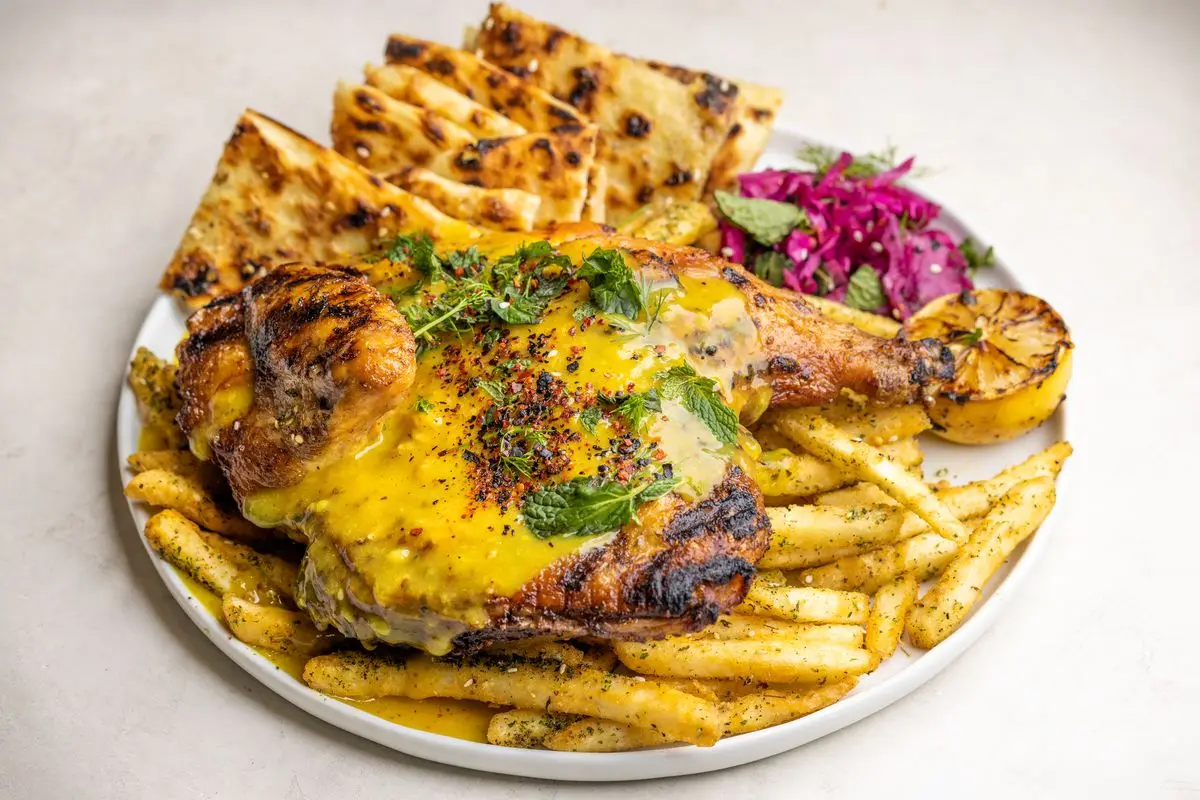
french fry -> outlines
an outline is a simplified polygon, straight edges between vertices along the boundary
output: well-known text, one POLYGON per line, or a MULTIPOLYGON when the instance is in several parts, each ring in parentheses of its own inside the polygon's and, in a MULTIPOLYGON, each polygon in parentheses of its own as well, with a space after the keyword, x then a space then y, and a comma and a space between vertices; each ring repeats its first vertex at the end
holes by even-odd
POLYGON ((327 651, 336 640, 335 635, 318 632, 307 613, 270 606, 262 606, 228 593, 222 600, 222 611, 226 622, 234 636, 244 643, 289 655, 312 656, 327 651))
POLYGON ((717 220, 708 206, 704 203, 688 201, 670 203, 635 229, 635 235, 640 238, 676 245, 690 245, 717 228, 717 220))
POLYGON ((184 476, 161 469, 152 469, 137 474, 124 489, 127 497, 153 506, 175 510, 207 529, 245 541, 263 541, 275 538, 274 533, 258 527, 236 514, 220 508, 207 491, 200 485, 184 476))
POLYGON ((771 691, 747 695, 726 703, 727 720, 725 734, 734 735, 763 729, 802 717, 833 704, 847 695, 857 685, 858 677, 850 677, 842 680, 811 687, 795 692, 785 692, 771 691))
POLYGON ((586 718, 575 722, 544 737, 543 746, 550 750, 568 752, 619 752, 670 744, 672 740, 659 731, 598 718, 586 718))
POLYGON ((842 557, 831 563, 802 571, 796 579, 801 586, 873 593, 889 581, 906 572, 913 573, 919 581, 928 580, 941 572, 950 562, 958 548, 954 543, 934 533, 925 533, 864 553, 842 557))
POLYGON ((816 505, 831 506, 896 505, 896 501, 872 483, 861 482, 856 484, 817 495, 812 499, 816 505))
POLYGON ((1036 531, 1055 503, 1054 478, 1047 476, 1040 476, 1015 485, 987 515, 966 544, 960 549, 936 583, 914 606, 908 617, 907 630, 914 645, 926 649, 935 646, 957 629, 978 600, 985 585, 1018 545, 1036 531))
POLYGON ((737 678, 780 683, 806 683, 835 680, 868 672, 876 665, 872 654, 864 649, 820 642, 807 643, 786 639, 757 639, 753 640, 668 640, 649 642, 618 642, 613 645, 622 663, 629 669, 649 675, 683 677, 730 679, 737 678))
POLYGON ((582 666, 584 666, 604 672, 608 672, 612 671, 618 662, 616 655, 609 646, 603 647, 593 647, 589 648, 583 652, 582 666))
MULTIPOLYGON (((772 498, 781 498, 789 501, 830 491, 854 482, 859 478, 828 462, 807 453, 795 453, 785 450, 766 450, 755 471, 756 479, 765 497, 772 498)), ((924 458, 915 439, 907 439, 880 447, 878 452, 887 457, 900 467, 905 468, 919 465, 924 458)))
POLYGON ((894 338, 900 330, 900 323, 888 317, 858 310, 821 297, 810 295, 803 295, 804 301, 822 315, 835 321, 850 324, 876 336, 884 338, 894 338))
MULTIPOLYGON (((924 408, 918 405, 911 405, 892 407, 869 407, 861 408, 846 402, 839 402, 820 407, 819 413, 830 422, 849 435, 875 447, 905 439, 912 438, 930 429, 932 424, 924 408)), ((776 409, 767 413, 760 422, 764 426, 774 425, 777 421, 798 415, 804 417, 808 410, 786 409, 776 409)))
POLYGON ((802 623, 862 624, 866 622, 868 611, 868 595, 858 592, 846 592, 822 588, 800 587, 771 587, 761 586, 756 583, 747 593, 742 603, 737 609, 739 613, 765 616, 802 623))
POLYGON ((908 513, 903 508, 885 505, 844 507, 807 505, 793 505, 784 507, 771 507, 766 510, 773 531, 768 549, 759 563, 759 567, 791 569, 810 565, 810 552, 862 552, 897 541, 908 513))
POLYGON ((530 659, 560 662, 573 667, 582 666, 585 662, 585 654, 580 650, 565 642, 529 639, 494 644, 483 651, 487 655, 499 656, 510 655, 530 659))
POLYGON ((381 653, 340 652, 316 657, 307 662, 303 675, 305 682, 314 689, 341 696, 354 698, 398 696, 420 699, 435 697, 471 700, 538 710, 598 717, 658 730, 672 738, 702 745, 713 745, 723 729, 725 719, 718 705, 652 681, 612 674, 586 668, 565 668, 534 662, 514 663, 510 660, 471 659, 453 663, 415 654, 404 661, 381 653))
POLYGON ((175 384, 176 366, 157 356, 145 347, 139 347, 131 363, 128 381, 138 406, 144 427, 153 431, 162 438, 162 442, 167 448, 176 449, 185 446, 186 440, 174 420, 182 402, 175 384))
POLYGON ((211 462, 200 461, 188 450, 148 450, 134 453, 128 457, 127 463, 132 473, 138 474, 153 470, 162 470, 182 476, 202 487, 209 492, 219 491, 223 485, 223 480, 217 467, 211 462))
POLYGON ((859 479, 873 482, 904 506, 912 510, 936 532, 960 544, 967 540, 968 534, 961 521, 948 511, 923 481, 904 470, 899 464, 883 455, 878 449, 854 440, 818 414, 808 412, 777 420, 777 425, 781 431, 809 451, 859 479))
POLYGON ((145 537, 163 558, 217 595, 222 597, 231 593, 250 600, 274 604, 291 599, 296 576, 296 566, 278 557, 259 553, 250 548, 201 529, 193 522, 177 512, 169 509, 157 513, 148 520, 145 530, 145 537))
POLYGON ((770 618, 739 615, 723 616, 703 631, 685 638, 729 640, 762 638, 769 639, 786 639, 801 642, 821 642, 856 647, 864 647, 864 631, 861 626, 849 624, 800 623, 770 618))
POLYGON ((906 619, 917 597, 919 582, 913 573, 905 573, 884 585, 876 592, 867 624, 865 641, 867 649, 873 653, 881 661, 890 657, 894 652, 904 631, 906 619))
POLYGON ((541 747, 543 742, 548 735, 569 725, 578 719, 575 715, 552 714, 542 711, 523 709, 514 709, 493 715, 487 728, 487 741, 495 745, 528 749, 541 747))

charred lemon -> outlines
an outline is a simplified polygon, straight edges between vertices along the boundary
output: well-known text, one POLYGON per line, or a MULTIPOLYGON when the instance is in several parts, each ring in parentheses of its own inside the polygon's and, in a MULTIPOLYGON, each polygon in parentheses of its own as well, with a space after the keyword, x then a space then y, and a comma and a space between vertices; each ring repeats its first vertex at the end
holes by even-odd
POLYGON ((1062 317, 1044 300, 1022 292, 996 289, 982 289, 944 296, 929 303, 905 322, 902 333, 910 340, 934 338, 946 343, 955 356, 955 375, 930 410, 935 433, 948 440, 964 444, 985 444, 1009 440, 1025 433, 1049 419, 1064 397, 1071 370, 1071 339, 1062 317))

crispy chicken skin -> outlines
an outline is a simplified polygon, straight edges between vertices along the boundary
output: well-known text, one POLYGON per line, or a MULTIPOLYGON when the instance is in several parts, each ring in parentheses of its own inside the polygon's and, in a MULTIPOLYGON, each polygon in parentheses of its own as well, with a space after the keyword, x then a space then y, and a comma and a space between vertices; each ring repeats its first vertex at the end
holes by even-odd
MULTIPOLYGON (((207 444, 241 503, 252 491, 295 484, 308 471, 340 456, 384 415, 412 394, 416 356, 412 334, 396 307, 354 269, 293 264, 253 280, 238 294, 224 298, 193 314, 188 323, 189 337, 179 346, 179 383, 184 402, 178 421, 185 432, 207 444)), ((556 558, 511 596, 486 597, 488 625, 458 629, 453 647, 467 651, 492 641, 533 636, 599 636, 616 639, 639 639, 698 630, 741 602, 771 534, 758 486, 734 463, 706 497, 690 502, 673 492, 601 545, 556 558)), ((701 250, 665 246, 619 236, 591 234, 597 247, 623 247, 639 270, 725 281, 743 295, 764 352, 736 372, 758 371, 772 389, 774 405, 809 405, 828 401, 846 386, 884 405, 924 401, 951 365, 943 348, 932 344, 883 340, 822 318, 789 292, 772 287, 701 250)), ((336 599, 357 579, 352 558, 342 551, 319 568, 308 562, 299 595, 316 620, 337 625, 345 634, 372 638, 370 622, 347 620, 336 599)), ((365 267, 378 280, 381 264, 365 267)), ((373 609, 374 620, 388 611, 373 609)))
POLYGON ((221 298, 191 315, 188 321, 189 336, 178 346, 179 384, 184 403, 176 421, 193 440, 200 432, 239 500, 252 491, 295 484, 309 467, 337 456, 343 448, 352 445, 411 388, 415 364, 415 343, 406 323, 393 304, 371 286, 360 272, 348 267, 320 267, 292 263, 251 282, 240 293, 221 298))

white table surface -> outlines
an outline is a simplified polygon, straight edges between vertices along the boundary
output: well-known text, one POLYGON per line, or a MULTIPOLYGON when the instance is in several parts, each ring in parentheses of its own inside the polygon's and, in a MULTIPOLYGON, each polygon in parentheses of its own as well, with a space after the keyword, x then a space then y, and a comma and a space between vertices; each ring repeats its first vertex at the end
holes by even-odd
POLYGON ((113 417, 124 359, 166 264, 239 111, 249 104, 324 139, 333 84, 378 56, 392 29, 451 42, 483 13, 483 2, 292 3, 15 3, 0 6, 0 728, 0 798, 264 798, 443 797, 572 798, 620 794, 637 797, 1200 797, 1200 629, 1196 585, 1200 535, 1196 416, 1200 402, 1200 8, 1196 2, 700 2, 520 3, 625 51, 780 85, 789 93, 782 121, 820 138, 870 150, 890 141, 943 171, 927 182, 1065 314, 1078 344, 1070 402, 1075 456, 1059 535, 1003 619, 965 657, 923 689, 864 722, 794 752, 725 773, 624 786, 558 785, 498 778, 427 764, 369 744, 303 715, 241 672, 196 632, 157 580, 129 522, 114 467, 113 417))

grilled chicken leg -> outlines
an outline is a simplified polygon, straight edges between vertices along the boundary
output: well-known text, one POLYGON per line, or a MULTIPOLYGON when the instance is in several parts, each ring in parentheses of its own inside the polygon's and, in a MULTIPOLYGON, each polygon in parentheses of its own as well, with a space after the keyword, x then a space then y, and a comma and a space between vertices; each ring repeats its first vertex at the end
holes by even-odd
MULTIPOLYGON (((468 319, 442 285, 456 278, 427 275, 421 285, 411 265, 386 261, 349 267, 285 266, 191 316, 179 354, 183 407, 178 420, 199 453, 211 455, 228 477, 244 513, 260 525, 289 526, 309 543, 297 596, 316 621, 363 640, 416 645, 436 654, 524 636, 639 638, 697 630, 741 601, 770 533, 734 412, 751 406, 820 404, 847 387, 885 405, 922 401, 951 367, 940 345, 878 339, 819 317, 797 298, 705 253, 576 228, 560 230, 548 240, 571 267, 516 274, 511 283, 531 295, 554 284, 534 318, 510 325, 510 300, 496 300, 468 319), (636 280, 642 311, 625 318, 595 308, 604 286, 573 274, 601 251, 621 253, 636 280)), ((451 264, 457 274, 520 252, 521 240, 499 234, 451 264)))

